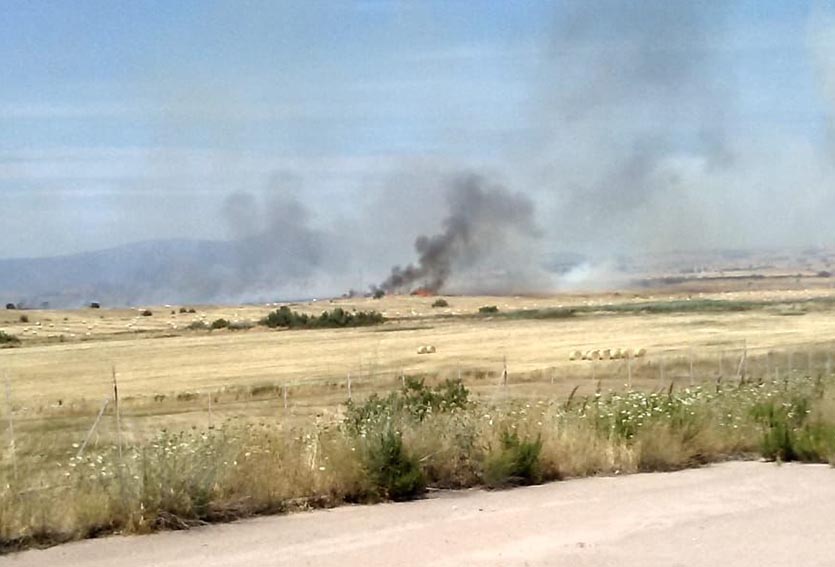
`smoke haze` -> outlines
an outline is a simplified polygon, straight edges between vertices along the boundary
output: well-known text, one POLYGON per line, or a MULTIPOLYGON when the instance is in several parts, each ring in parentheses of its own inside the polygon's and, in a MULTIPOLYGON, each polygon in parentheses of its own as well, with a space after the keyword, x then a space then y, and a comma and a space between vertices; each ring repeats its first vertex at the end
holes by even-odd
MULTIPOLYGON (((620 279, 618 257, 674 250, 835 245, 835 129, 835 17, 827 3, 641 1, 570 0, 521 8, 512 3, 476 13, 465 3, 304 3, 250 8, 221 4, 181 15, 191 31, 186 42, 177 20, 153 37, 144 32, 142 15, 102 14, 88 49, 75 54, 68 42, 0 59, 0 73, 27 95, 21 104, 12 88, 0 86, 0 181, 9 213, 0 257, 49 256, 135 242, 180 239, 192 244, 140 246, 132 259, 96 261, 82 279, 67 255, 50 274, 50 286, 78 286, 77 297, 106 296, 112 301, 236 301, 331 295, 376 285, 387 291, 429 290, 510 292, 589 287, 620 279), (39 75, 41 51, 66 50, 67 76, 39 75), (554 255, 576 253, 587 261, 560 278, 546 269, 554 255), (72 87, 88 69, 77 61, 93 61, 105 85, 72 87), (45 91, 36 79, 64 93, 66 100, 31 102, 32 93, 45 91), (129 37, 111 53, 99 44, 129 37)), ((0 275, 0 292, 23 294, 34 287, 20 261, 0 275)), ((25 27, 0 25, 0 35, 16 46, 38 43, 16 36, 25 27)), ((61 29, 58 16, 44 30, 61 29)), ((41 17, 27 12, 19 21, 41 17)))
POLYGON ((510 241, 519 239, 533 239, 539 236, 534 215, 534 204, 524 195, 511 193, 502 186, 488 183, 485 179, 474 174, 458 176, 452 181, 446 196, 448 212, 443 221, 442 231, 436 234, 418 236, 414 244, 418 259, 417 264, 411 264, 403 268, 395 266, 388 278, 378 287, 384 291, 410 291, 415 285, 434 294, 444 288, 454 271, 472 269, 485 259, 496 258, 502 255, 510 241))

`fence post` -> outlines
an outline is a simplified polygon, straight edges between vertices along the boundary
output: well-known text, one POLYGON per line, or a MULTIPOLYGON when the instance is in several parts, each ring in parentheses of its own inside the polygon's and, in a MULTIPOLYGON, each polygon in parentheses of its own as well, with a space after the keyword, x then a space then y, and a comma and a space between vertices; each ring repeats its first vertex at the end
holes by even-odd
POLYGON ((350 372, 348 372, 347 377, 347 391, 348 399, 352 401, 352 385, 351 376, 350 372))
POLYGON ((508 385, 508 373, 507 360, 506 356, 504 356, 503 361, 502 382, 502 386, 505 387, 508 385))
POLYGON ((101 408, 94 422, 77 453, 76 458, 80 457, 83 453, 92 435, 96 429, 106 409, 110 402, 110 399, 105 399, 101 408))
POLYGON ((118 389, 115 366, 114 364, 112 367, 112 375, 114 395, 115 416, 117 431, 117 438, 119 455, 120 461, 122 457, 122 441, 120 417, 120 410, 118 389))
MULTIPOLYGON (((286 384, 282 384, 282 394, 283 406, 284 410, 287 410, 288 406, 288 388, 286 384)), ((349 390, 350 392, 350 388, 349 386, 349 390)))
POLYGON ((694 369, 693 350, 692 346, 688 349, 689 369, 689 380, 691 388, 694 384, 694 369))
POLYGON ((208 427, 210 430, 213 426, 212 419, 212 394, 210 391, 208 394, 208 427))
POLYGON ((747 356, 748 352, 747 347, 747 339, 744 339, 743 344, 743 356, 742 371, 741 376, 743 381, 747 380, 748 360, 747 356))
POLYGON ((626 363, 627 361, 627 388, 631 390, 632 382, 632 358, 631 353, 628 353, 626 363))
POLYGON ((16 483, 18 477, 18 473, 16 457, 16 442, 14 428, 14 424, 13 411, 11 399, 11 383, 8 376, 4 371, 5 392, 6 408, 7 408, 9 428, 10 441, 11 459, 13 471, 13 477, 16 483))

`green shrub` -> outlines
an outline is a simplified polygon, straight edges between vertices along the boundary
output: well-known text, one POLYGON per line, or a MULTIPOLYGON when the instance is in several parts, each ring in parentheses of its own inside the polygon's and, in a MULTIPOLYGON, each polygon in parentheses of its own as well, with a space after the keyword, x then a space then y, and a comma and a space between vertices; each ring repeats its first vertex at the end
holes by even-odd
POLYGON ((229 321, 222 318, 218 318, 211 323, 210 328, 213 330, 221 329, 229 327, 229 321))
POLYGON ((185 328, 188 330, 207 330, 209 327, 207 323, 201 320, 202 321, 195 321, 189 324, 185 328))
POLYGON ((20 315, 19 320, 22 323, 27 323, 29 322, 29 318, 28 315, 22 314, 24 315, 20 315))
POLYGON ((781 401, 772 399, 756 404, 752 410, 752 417, 763 426, 763 434, 761 444, 761 453, 766 459, 782 461, 827 462, 835 455, 835 425, 819 421, 809 420, 811 401, 808 397, 797 395, 788 401, 781 401))
POLYGON ((374 325, 384 322, 385 318, 379 313, 375 311, 350 312, 338 307, 330 311, 323 311, 319 317, 315 317, 294 311, 287 306, 283 306, 261 319, 259 323, 271 328, 331 328, 352 327, 374 325))
POLYGON ((253 328, 253 324, 247 321, 241 321, 239 322, 230 322, 227 327, 228 329, 233 331, 246 330, 253 328))
POLYGON ((180 307, 178 311, 179 311, 180 314, 186 314, 188 311, 186 307, 180 307))
POLYGON ((386 294, 385 290, 379 289, 375 289, 372 295, 373 299, 382 299, 386 294))
POLYGON ((4 331, 0 331, 0 345, 15 345, 20 344, 20 339, 14 335, 8 334, 4 331))
POLYGON ((483 306, 479 308, 478 312, 481 314, 492 314, 500 312, 498 308, 495 304, 491 306, 483 306))
POLYGON ((449 307, 449 303, 444 299, 440 298, 435 300, 432 304, 433 309, 434 308, 440 308, 449 307))
POLYGON ((410 500, 425 492, 425 478, 416 459, 405 451, 401 434, 389 427, 369 442, 366 448, 365 457, 367 470, 380 498, 398 501, 410 500))
POLYGON ((148 317, 153 315, 153 313, 150 309, 146 309, 142 311, 141 311, 140 315, 143 316, 148 317))
POLYGON ((484 471, 484 482, 488 487, 496 488, 535 483, 540 480, 539 463, 539 458, 542 448, 542 441, 539 435, 533 440, 522 439, 516 431, 505 430, 501 433, 499 447, 489 453, 485 462, 484 471))
POLYGON ((408 418, 420 422, 432 414, 443 413, 466 408, 469 404, 469 391, 460 380, 447 380, 435 388, 426 387, 423 379, 407 377, 401 390, 382 397, 375 393, 371 394, 364 402, 359 404, 349 401, 346 415, 343 424, 350 433, 363 434, 380 428, 396 418, 408 418))

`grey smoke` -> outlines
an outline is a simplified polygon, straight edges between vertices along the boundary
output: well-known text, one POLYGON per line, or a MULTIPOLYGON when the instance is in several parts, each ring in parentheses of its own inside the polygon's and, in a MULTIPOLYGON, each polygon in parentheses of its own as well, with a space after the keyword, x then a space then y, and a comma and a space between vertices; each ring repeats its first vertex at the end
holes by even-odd
POLYGON ((691 195, 691 184, 733 167, 736 159, 727 132, 727 115, 732 113, 735 103, 728 89, 727 65, 723 65, 721 48, 727 5, 661 0, 630 2, 598 0, 566 3, 561 9, 545 71, 543 123, 539 176, 553 191, 560 233, 554 236, 572 247, 593 251, 603 248, 619 248, 622 253, 654 245, 667 247, 690 243, 700 221, 709 188, 700 186, 701 195, 691 195), (666 223, 666 215, 674 215, 681 223, 666 223))
MULTIPOLYGON (((539 75, 540 108, 534 115, 536 135, 525 168, 531 187, 543 187, 541 202, 550 202, 550 239, 558 249, 584 252, 593 262, 606 263, 618 256, 686 249, 784 247, 831 242, 835 234, 827 217, 835 203, 833 160, 826 145, 790 127, 799 116, 753 114, 773 109, 786 113, 786 107, 770 104, 768 89, 795 91, 785 85, 762 83, 763 101, 741 101, 739 85, 753 74, 764 73, 758 80, 769 80, 768 66, 788 48, 778 34, 738 37, 730 20, 748 12, 740 2, 718 2, 582 0, 560 4, 547 60, 539 75)), ((812 46, 823 79, 798 72, 797 97, 803 97, 805 86, 825 86, 835 37, 821 28, 812 46)))
MULTIPOLYGON (((233 239, 229 242, 234 250, 232 272, 227 275, 227 286, 245 294, 252 291, 284 288, 314 278, 326 259, 337 253, 339 247, 330 233, 313 227, 310 212, 294 194, 285 188, 280 180, 273 183, 274 188, 259 198, 249 192, 236 192, 228 195, 223 204, 222 215, 228 224, 233 239)), ((334 268, 339 268, 338 263, 331 262, 334 268)))
POLYGON ((497 254, 515 237, 530 239, 538 237, 540 233, 536 226, 533 201, 521 193, 512 193, 502 186, 491 182, 476 174, 457 176, 450 184, 447 194, 448 215, 444 218, 441 233, 417 236, 414 247, 418 255, 418 261, 403 268, 395 266, 386 280, 378 287, 386 292, 409 290, 416 286, 431 292, 437 292, 444 288, 455 269, 464 269, 472 267, 489 256, 497 254))

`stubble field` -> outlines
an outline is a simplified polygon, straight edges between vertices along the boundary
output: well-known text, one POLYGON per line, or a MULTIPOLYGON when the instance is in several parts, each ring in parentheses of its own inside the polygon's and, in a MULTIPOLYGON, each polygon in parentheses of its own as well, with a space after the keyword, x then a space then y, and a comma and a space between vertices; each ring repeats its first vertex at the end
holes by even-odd
MULTIPOLYGON (((713 416, 701 425, 709 436, 696 435, 698 449, 683 449, 681 438, 662 449, 641 444, 639 431, 616 434, 598 419, 591 430, 565 428, 568 414, 587 420, 586 410, 571 407, 571 399, 599 400, 601 396, 639 396, 641 404, 657 404, 663 391, 671 404, 674 390, 702 405, 705 393, 748 384, 778 384, 832 375, 835 346, 835 289, 783 279, 783 289, 740 282, 706 289, 626 290, 616 293, 554 295, 545 297, 446 297, 448 307, 433 307, 434 297, 397 296, 314 301, 290 305, 293 310, 318 315, 322 310, 381 311, 387 320, 381 325, 341 329, 272 330, 256 323, 277 306, 148 306, 140 309, 10 310, 0 315, 0 329, 21 339, 16 347, 0 349, 0 374, 4 379, 2 475, 5 479, 7 509, 0 539, 27 546, 38 533, 47 542, 112 530, 140 531, 165 527, 166 504, 149 526, 121 508, 146 509, 148 479, 123 460, 123 449, 159 475, 164 460, 148 460, 146 451, 172 442, 170 435, 197 435, 197 443, 218 443, 212 432, 235 432, 235 451, 246 449, 252 426, 269 428, 268 441, 304 454, 272 466, 315 471, 316 487, 285 476, 277 495, 259 497, 242 514, 283 510, 293 498, 343 500, 377 493, 355 478, 363 464, 339 452, 359 448, 348 438, 330 439, 332 427, 344 427, 349 399, 360 405, 372 395, 398 391, 414 377, 430 387, 458 378, 479 405, 467 417, 466 431, 482 440, 465 451, 473 460, 465 475, 447 463, 430 464, 443 450, 421 445, 422 429, 397 429, 423 457, 424 473, 441 485, 469 485, 486 482, 491 454, 505 442, 497 430, 481 430, 479 413, 504 415, 498 423, 532 419, 524 408, 535 407, 561 423, 552 448, 561 463, 541 478, 674 468, 753 449, 753 421, 719 443, 713 416), (31 517, 54 494, 69 491, 83 500, 110 498, 91 512, 76 502, 56 521, 31 517), (116 497, 113 487, 74 489, 60 478, 74 478, 80 459, 94 468, 102 463, 100 483, 119 479, 116 497), (336 458, 345 461, 335 481, 318 462, 336 458), (243 329, 188 329, 223 318, 243 329), (657 449, 667 452, 659 464, 641 464, 657 449), (598 351, 595 360, 570 360, 578 352, 598 351), (605 352, 630 351, 628 358, 607 359, 605 352), (420 346, 434 346, 435 353, 419 355, 420 346), (136 470, 132 481, 114 471, 136 470), (483 306, 497 306, 497 313, 478 313, 483 306), (118 387, 118 413, 113 383, 118 387)), ((198 468, 232 466, 214 459, 210 465, 193 462, 168 479, 192 482, 198 468)), ((218 494, 229 488, 220 481, 203 488, 228 505, 218 494)), ((439 420, 436 441, 458 427, 439 420)), ((185 490, 188 514, 202 514, 193 507, 194 495, 185 490)), ((544 417, 523 427, 543 428, 544 417)), ((746 408, 761 395, 751 389, 746 408)))

